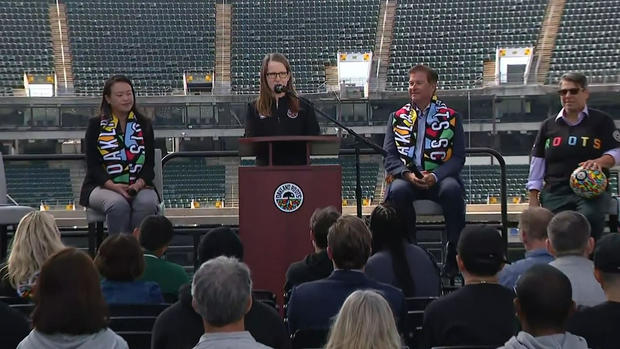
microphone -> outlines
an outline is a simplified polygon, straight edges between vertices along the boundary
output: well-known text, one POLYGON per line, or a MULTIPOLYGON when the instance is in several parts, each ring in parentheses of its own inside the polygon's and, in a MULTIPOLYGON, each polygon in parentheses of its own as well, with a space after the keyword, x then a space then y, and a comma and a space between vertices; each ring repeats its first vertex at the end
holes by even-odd
POLYGON ((288 88, 280 84, 276 84, 274 87, 275 94, 276 93, 281 93, 290 91, 288 89, 288 88))
POLYGON ((128 195, 132 197, 133 197, 137 195, 137 191, 135 189, 131 188, 128 191, 128 195))

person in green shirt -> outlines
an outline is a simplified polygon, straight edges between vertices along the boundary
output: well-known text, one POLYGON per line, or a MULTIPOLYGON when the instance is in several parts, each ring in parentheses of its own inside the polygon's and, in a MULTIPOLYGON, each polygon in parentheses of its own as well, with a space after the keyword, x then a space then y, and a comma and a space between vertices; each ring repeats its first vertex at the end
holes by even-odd
POLYGON ((146 216, 139 228, 134 229, 134 235, 138 238, 141 245, 144 250, 145 269, 140 280, 149 281, 153 281, 159 284, 164 298, 168 302, 175 302, 178 298, 178 293, 179 287, 191 281, 187 273, 181 265, 167 261, 163 257, 172 239, 174 232, 173 225, 166 217, 157 215, 146 216))

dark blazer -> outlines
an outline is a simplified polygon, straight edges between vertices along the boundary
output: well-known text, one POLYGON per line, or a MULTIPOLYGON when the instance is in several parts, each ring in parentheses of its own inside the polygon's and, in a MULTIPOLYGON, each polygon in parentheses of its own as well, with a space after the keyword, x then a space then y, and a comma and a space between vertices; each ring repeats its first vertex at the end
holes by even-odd
MULTIPOLYGON (((103 159, 97 147, 97 139, 99 138, 101 117, 90 118, 85 137, 85 150, 87 167, 85 176, 80 195, 80 205, 87 207, 92 190, 98 186, 102 186, 110 177, 103 167, 103 159)), ((149 119, 142 117, 136 117, 142 129, 144 138, 145 154, 145 163, 139 175, 145 182, 147 186, 155 187, 153 183, 154 175, 154 134, 152 125, 149 119)))
MULTIPOLYGON (((453 153, 450 159, 432 171, 437 178, 437 183, 446 177, 455 177, 462 186, 460 173, 464 165, 466 156, 465 151, 464 131, 460 114, 456 113, 456 124, 453 142, 453 153)), ((410 172, 401 159, 394 140, 394 136, 392 124, 395 114, 395 112, 389 115, 383 148, 387 153, 384 159, 384 167, 388 174, 392 175, 396 178, 400 178, 405 172, 410 172)))
POLYGON ((327 277, 333 272, 333 264, 327 254, 326 249, 318 253, 314 253, 307 256, 301 261, 296 262, 290 265, 286 273, 286 282, 284 287, 285 292, 289 292, 293 287, 302 283, 322 279, 327 277))
POLYGON ((389 285, 378 282, 368 278, 365 274, 359 271, 345 270, 335 270, 328 278, 305 283, 293 288, 287 310, 289 331, 292 335, 297 329, 326 329, 330 328, 333 318, 339 311, 346 298, 356 290, 374 289, 379 291, 389 303, 401 330, 405 328, 406 313, 407 313, 404 296, 401 290, 389 285))

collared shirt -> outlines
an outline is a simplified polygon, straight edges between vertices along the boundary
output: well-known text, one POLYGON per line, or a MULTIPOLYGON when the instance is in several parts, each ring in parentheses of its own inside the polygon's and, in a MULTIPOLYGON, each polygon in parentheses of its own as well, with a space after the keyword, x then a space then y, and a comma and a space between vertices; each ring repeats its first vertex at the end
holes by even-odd
POLYGON ((499 282, 502 285, 511 289, 514 288, 519 277, 532 266, 538 264, 547 264, 555 259, 545 248, 541 248, 525 252, 525 258, 517 261, 509 265, 506 265, 500 272, 498 276, 499 282))
MULTIPOLYGON (((545 159, 540 157, 532 157, 530 165, 530 169, 528 181, 526 185, 527 190, 541 190, 543 186, 543 181, 545 174, 545 159)), ((561 119, 569 126, 578 126, 588 115, 588 108, 587 104, 582 111, 578 115, 577 121, 572 122, 566 118, 564 108, 562 108, 555 118, 556 122, 561 119)), ((613 157, 616 164, 620 163, 620 148, 614 148, 603 153, 613 157)))
POLYGON ((248 331, 241 331, 237 332, 206 333, 201 336, 201 337, 194 349, 224 349, 228 348, 247 349, 268 349, 269 347, 257 342, 248 331))

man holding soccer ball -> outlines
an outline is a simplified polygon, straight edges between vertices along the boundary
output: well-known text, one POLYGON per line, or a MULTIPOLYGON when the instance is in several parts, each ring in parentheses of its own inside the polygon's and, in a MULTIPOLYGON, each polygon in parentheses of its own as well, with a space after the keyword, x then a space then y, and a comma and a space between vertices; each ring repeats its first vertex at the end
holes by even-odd
POLYGON ((604 227, 604 218, 609 200, 608 193, 603 191, 609 171, 620 159, 620 132, 615 126, 613 119, 606 113, 588 107, 586 103, 589 96, 586 77, 580 73, 569 72, 561 77, 558 91, 563 108, 557 115, 549 118, 542 123, 533 147, 528 181, 527 185, 530 206, 537 206, 541 205, 555 213, 566 210, 575 210, 586 216, 592 228, 591 233, 595 239, 599 239, 604 227))

